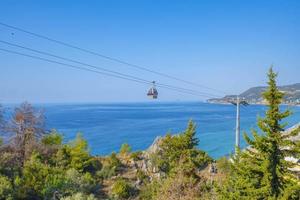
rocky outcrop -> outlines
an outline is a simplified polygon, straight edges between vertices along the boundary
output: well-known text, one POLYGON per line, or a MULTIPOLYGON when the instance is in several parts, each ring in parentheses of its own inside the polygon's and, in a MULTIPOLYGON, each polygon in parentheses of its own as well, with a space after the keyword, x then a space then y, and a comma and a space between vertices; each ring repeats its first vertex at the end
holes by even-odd
POLYGON ((160 178, 166 175, 158 169, 154 162, 154 156, 155 156, 159 155, 161 150, 160 145, 162 142, 163 138, 161 137, 157 137, 149 148, 141 153, 138 160, 134 160, 132 161, 132 165, 137 169, 135 170, 140 170, 144 172, 146 175, 150 177, 150 179, 159 178, 160 178))

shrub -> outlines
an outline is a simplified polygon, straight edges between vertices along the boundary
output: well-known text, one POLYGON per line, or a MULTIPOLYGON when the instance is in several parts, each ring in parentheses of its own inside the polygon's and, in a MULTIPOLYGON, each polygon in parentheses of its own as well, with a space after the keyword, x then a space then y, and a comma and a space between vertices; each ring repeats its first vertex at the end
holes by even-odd
POLYGON ((100 178, 106 179, 116 175, 117 173, 117 172, 121 166, 122 165, 120 161, 117 157, 116 153, 113 152, 111 155, 103 160, 103 166, 101 170, 99 171, 97 171, 97 176, 100 178))
POLYGON ((81 193, 77 193, 73 194, 73 195, 61 198, 61 200, 98 200, 93 196, 95 195, 90 194, 92 195, 88 195, 81 193))
POLYGON ((218 169, 221 173, 228 174, 230 173, 231 168, 231 164, 229 160, 225 157, 223 157, 217 160, 217 165, 218 169))
POLYGON ((122 199, 126 199, 126 198, 130 197, 131 193, 132 193, 133 189, 131 186, 126 180, 122 179, 117 179, 113 185, 112 188, 112 194, 115 198, 122 199))
POLYGON ((141 182, 145 182, 148 181, 148 177, 142 170, 138 170, 136 174, 138 180, 143 181, 141 182))
POLYGON ((0 199, 12 200, 13 198, 13 188, 11 183, 9 179, 5 176, 0 175, 0 199))
POLYGON ((46 135, 43 137, 41 142, 46 145, 61 145, 62 143, 62 139, 63 139, 61 134, 60 134, 54 130, 52 130, 50 134, 46 135))
POLYGON ((90 193, 94 191, 97 187, 98 186, 90 173, 86 173, 82 174, 76 170, 74 169, 68 169, 65 175, 66 179, 65 189, 66 189, 65 193, 72 193, 77 192, 90 193))
POLYGON ((121 145, 120 152, 121 155, 126 155, 130 153, 131 152, 131 148, 129 144, 125 143, 121 145))
POLYGON ((73 141, 68 145, 69 149, 69 153, 71 157, 70 163, 70 167, 82 172, 83 171, 90 165, 91 159, 89 152, 88 145, 87 141, 83 139, 82 135, 79 133, 73 141))
POLYGON ((137 152, 132 152, 130 156, 130 158, 134 160, 135 161, 137 161, 141 159, 142 152, 140 151, 135 151, 137 152))
POLYGON ((19 189, 20 194, 27 196, 28 198, 41 197, 39 198, 45 197, 47 198, 52 196, 53 192, 57 190, 62 190, 65 182, 65 176, 63 170, 46 164, 42 163, 39 154, 34 153, 31 157, 25 164, 23 171, 23 176, 20 178, 14 180, 19 189))
POLYGON ((161 150, 159 154, 154 155, 151 159, 155 165, 162 171, 168 174, 175 168, 179 165, 178 164, 184 154, 189 160, 191 160, 194 166, 199 169, 207 165, 207 164, 211 159, 206 153, 202 151, 197 149, 197 146, 199 142, 196 136, 195 126, 193 122, 189 121, 187 129, 182 133, 177 135, 171 136, 173 135, 168 134, 164 137, 160 146, 161 150))
POLYGON ((117 157, 116 153, 113 152, 108 158, 107 161, 107 165, 110 167, 115 167, 117 171, 117 169, 122 166, 121 162, 117 157))
POLYGON ((116 169, 115 167, 105 166, 102 169, 96 173, 96 175, 100 178, 104 179, 111 178, 111 177, 116 175, 117 174, 116 169))
POLYGON ((142 187, 140 192, 139 196, 141 200, 152 200, 156 199, 156 197, 161 186, 161 184, 157 181, 153 181, 153 182, 142 187))

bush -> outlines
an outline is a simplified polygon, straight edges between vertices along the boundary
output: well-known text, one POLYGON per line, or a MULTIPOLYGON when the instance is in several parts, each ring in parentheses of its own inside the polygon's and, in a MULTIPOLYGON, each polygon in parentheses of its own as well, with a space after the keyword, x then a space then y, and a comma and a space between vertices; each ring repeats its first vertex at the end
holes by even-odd
POLYGON ((23 177, 15 179, 15 182, 18 187, 20 195, 24 195, 29 198, 40 197, 40 198, 45 197, 47 198, 52 196, 54 191, 58 190, 62 190, 65 182, 65 178, 64 171, 61 169, 42 163, 39 154, 33 153, 30 160, 26 161, 25 165, 23 169, 23 177))
POLYGON ((61 200, 98 200, 93 196, 95 195, 90 194, 92 195, 88 195, 81 193, 75 193, 77 194, 73 194, 73 195, 61 198, 61 200))
POLYGON ((146 185, 141 188, 140 194, 139 196, 141 200, 152 200, 156 199, 156 197, 158 193, 161 186, 160 182, 154 181, 151 183, 146 185))
POLYGON ((140 151, 135 151, 137 152, 132 152, 130 156, 130 158, 134 160, 135 161, 137 161, 141 159, 142 152, 140 151))
POLYGON ((117 157, 116 153, 113 152, 108 158, 107 161, 107 166, 111 167, 115 167, 116 169, 116 170, 120 167, 122 166, 121 162, 117 157))
POLYGON ((122 179, 117 179, 113 185, 112 188, 112 195, 116 198, 120 199, 124 199, 129 198, 133 190, 133 189, 129 183, 126 180, 122 179))
POLYGON ((71 158, 70 163, 70 167, 75 169, 81 172, 85 171, 90 165, 91 163, 91 157, 89 153, 88 144, 86 140, 84 140, 84 139, 80 133, 76 136, 75 140, 71 141, 69 145, 68 145, 70 157, 71 158))
POLYGON ((147 182, 148 181, 148 177, 142 170, 138 170, 136 174, 138 180, 139 180, 143 182, 147 182))
POLYGON ((121 155, 126 155, 130 153, 131 152, 131 148, 129 144, 125 143, 121 145, 120 152, 121 155))
POLYGON ((7 177, 0 175, 0 199, 12 200, 13 198, 13 189, 12 185, 10 181, 7 177))
POLYGON ((218 169, 221 173, 228 174, 230 173, 231 168, 231 164, 229 160, 225 157, 223 157, 217 160, 217 165, 218 169))
POLYGON ((119 169, 122 165, 120 161, 117 157, 116 153, 113 152, 111 155, 103 160, 103 166, 101 170, 99 171, 97 171, 96 175, 100 178, 106 179, 116 175, 119 169))
POLYGON ((66 190, 65 193, 73 193, 77 192, 90 193, 94 191, 97 187, 98 186, 90 173, 86 173, 82 174, 76 170, 74 169, 69 169, 66 173, 66 182, 65 186, 66 190))
POLYGON ((116 175, 117 174, 116 167, 104 166, 101 170, 96 173, 96 174, 99 178, 106 179, 111 178, 111 177, 116 175))
POLYGON ((54 130, 52 130, 50 134, 46 135, 43 137, 41 142, 46 145, 61 145, 62 143, 62 139, 63 139, 61 134, 60 134, 54 130))

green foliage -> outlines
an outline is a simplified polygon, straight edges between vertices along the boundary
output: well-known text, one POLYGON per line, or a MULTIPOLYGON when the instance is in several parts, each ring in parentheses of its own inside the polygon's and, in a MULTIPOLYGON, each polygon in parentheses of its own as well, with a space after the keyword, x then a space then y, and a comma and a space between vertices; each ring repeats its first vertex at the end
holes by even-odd
POLYGON ((217 165, 218 171, 222 173, 227 175, 228 174, 230 173, 231 169, 231 164, 229 160, 227 159, 229 158, 223 157, 219 158, 217 161, 217 165))
POLYGON ((141 170, 137 170, 136 175, 137 179, 144 183, 147 182, 148 182, 149 177, 141 170))
POLYGON ((24 167, 23 174, 23 179, 17 180, 19 187, 19 193, 23 196, 34 198, 35 197, 45 197, 49 198, 53 196, 54 192, 58 191, 61 195, 67 194, 71 194, 77 192, 89 193, 93 192, 97 185, 94 179, 90 173, 81 173, 75 169, 69 169, 65 171, 61 168, 59 168, 42 163, 40 159, 38 154, 33 154, 30 160, 26 162, 24 167))
POLYGON ((71 160, 70 149, 68 145, 65 145, 63 146, 57 151, 55 155, 53 155, 53 159, 57 166, 58 166, 65 169, 70 167, 71 160))
POLYGON ((0 175, 0 199, 12 200, 13 198, 13 187, 8 177, 0 175))
POLYGON ((48 134, 43 137, 41 142, 43 143, 41 144, 48 145, 61 145, 62 143, 62 135, 57 132, 55 131, 57 130, 52 130, 52 132, 48 134))
POLYGON ((199 144, 199 140, 196 136, 196 127, 192 120, 191 119, 188 123, 188 126, 185 132, 184 133, 183 137, 185 141, 184 140, 185 144, 185 145, 187 149, 191 149, 195 148, 199 144))
POLYGON ((166 177, 158 180, 155 182, 142 187, 140 195, 141 199, 148 199, 146 200, 155 199, 197 199, 200 195, 201 191, 198 184, 203 180, 197 175, 199 170, 206 166, 211 160, 207 154, 197 148, 199 141, 196 137, 196 128, 193 122, 189 121, 187 129, 183 133, 173 136, 168 134, 158 143, 160 150, 157 152, 150 155, 151 162, 163 172, 167 173, 166 177))
POLYGON ((65 182, 64 191, 65 189, 64 193, 70 194, 78 192, 82 192, 83 193, 88 194, 92 192, 97 189, 98 186, 95 179, 93 178, 91 174, 87 172, 83 174, 78 171, 74 169, 70 169, 66 171, 65 176, 66 181, 65 182))
POLYGON ((122 165, 120 160, 117 157, 116 153, 113 152, 112 154, 103 161, 103 166, 101 170, 97 172, 97 176, 103 179, 111 178, 113 176, 117 175, 117 173, 119 169, 122 165))
POLYGON ((50 197, 54 191, 62 187, 64 183, 64 175, 62 170, 54 167, 52 167, 47 164, 42 163, 41 159, 39 154, 33 153, 31 157, 25 164, 23 170, 23 175, 21 179, 17 178, 15 181, 19 187, 19 191, 18 191, 21 196, 25 196, 33 198, 36 197, 50 197))
POLYGON ((130 156, 130 158, 134 160, 135 161, 137 161, 141 159, 141 156, 142 152, 140 151, 135 151, 137 152, 132 152, 130 156))
MULTIPOLYGON (((284 94, 279 90, 276 84, 276 80, 277 74, 273 72, 273 69, 271 68, 268 75, 269 79, 268 83, 269 88, 262 94, 268 105, 265 118, 258 118, 258 125, 264 134, 260 135, 255 131, 252 132, 253 140, 245 134, 245 139, 250 146, 246 151, 240 152, 233 158, 234 164, 230 178, 224 188, 224 192, 221 192, 224 199, 277 199, 287 195, 287 191, 300 191, 299 184, 296 183, 294 176, 288 168, 294 166, 294 164, 285 160, 285 157, 290 156, 299 156, 299 143, 288 140, 294 133, 286 134, 281 134, 286 124, 282 124, 281 121, 290 115, 290 111, 281 111, 279 106, 282 100, 284 94)), ((299 193, 295 195, 299 198, 299 193)), ((290 197, 286 199, 296 199, 290 197)))
POLYGON ((3 140, 0 136, 0 147, 3 143, 3 140))
POLYGON ((88 145, 86 140, 84 140, 81 134, 77 134, 75 140, 71 141, 69 145, 68 146, 68 152, 70 156, 70 168, 73 168, 80 171, 83 171, 90 165, 91 159, 88 148, 88 145))
POLYGON ((145 185, 141 188, 139 196, 141 200, 155 200, 158 194, 160 187, 161 189, 161 184, 157 181, 155 180, 150 183, 146 185, 145 185))
POLYGON ((117 170, 122 165, 120 160, 117 158, 117 154, 113 152, 110 156, 109 158, 108 156, 107 164, 108 162, 108 166, 113 167, 115 167, 117 170))
POLYGON ((129 198, 133 191, 133 189, 131 185, 124 179, 122 179, 120 178, 115 181, 112 187, 112 193, 113 197, 120 199, 124 199, 129 198))
POLYGON ((157 155, 152 155, 153 162, 156 163, 159 168, 163 171, 167 173, 171 172, 177 165, 183 155, 187 157, 188 156, 194 167, 199 169, 207 164, 211 160, 208 155, 204 152, 196 148, 199 142, 200 141, 196 138, 195 125, 192 121, 189 121, 188 126, 184 133, 172 136, 168 133, 163 140, 161 146, 161 152, 157 155))
POLYGON ((212 189, 211 184, 206 183, 206 179, 197 175, 197 168, 192 160, 190 155, 186 154, 181 157, 179 162, 177 166, 173 169, 173 173, 168 176, 160 181, 160 187, 154 192, 154 197, 158 197, 153 199, 180 199, 184 200, 205 199, 212 199, 212 189))
POLYGON ((81 193, 76 193, 74 194, 73 194, 69 196, 61 198, 61 200, 97 200, 93 194, 88 195, 81 193))
POLYGON ((117 172, 116 167, 104 166, 103 167, 100 171, 99 170, 96 174, 99 178, 106 179, 110 178, 117 175, 117 172))
POLYGON ((129 144, 125 143, 121 145, 120 152, 121 155, 127 155, 131 152, 131 148, 129 144))
MULTIPOLYGON (((94 173, 95 172, 101 168, 101 164, 99 160, 92 158, 89 153, 87 141, 82 138, 81 134, 77 134, 76 138, 68 144, 64 145, 60 148, 58 150, 53 158, 54 161, 56 165, 66 169, 71 168, 73 168, 81 172, 89 171, 94 173)), ((50 134, 48 139, 47 137, 47 141, 52 141, 53 144, 53 139, 59 142, 59 136, 58 138, 55 132, 51 137, 50 134)))
POLYGON ((160 199, 186 199, 191 200, 198 199, 200 196, 200 191, 198 187, 197 179, 187 176, 182 173, 180 173, 175 176, 171 176, 164 180, 159 191, 157 195, 160 199))

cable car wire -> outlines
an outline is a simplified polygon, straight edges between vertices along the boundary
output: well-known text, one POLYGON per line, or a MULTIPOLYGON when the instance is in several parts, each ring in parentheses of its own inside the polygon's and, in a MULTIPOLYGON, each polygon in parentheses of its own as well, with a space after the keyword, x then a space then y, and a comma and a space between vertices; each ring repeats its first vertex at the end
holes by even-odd
MULTIPOLYGON (((104 75, 122 79, 139 83, 150 85, 152 85, 152 81, 143 81, 135 79, 125 78, 127 77, 119 76, 114 74, 103 72, 83 67, 81 67, 65 63, 38 56, 32 55, 27 54, 19 52, 6 49, 2 48, 0 48, 0 51, 22 56, 27 57, 52 63, 64 66, 75 69, 87 71, 104 75)), ((162 85, 159 86, 159 87, 179 92, 197 96, 205 97, 209 97, 208 95, 202 94, 198 94, 193 92, 185 91, 180 89, 162 85)))
MULTIPOLYGON (((49 56, 63 60, 71 62, 93 68, 95 69, 104 71, 109 73, 116 74, 122 76, 127 77, 138 80, 144 82, 150 82, 150 81, 134 76, 118 72, 101 67, 89 64, 84 63, 73 59, 67 58, 49 53, 47 52, 34 49, 24 46, 9 42, 1 40, 0 41, 2 43, 15 47, 21 48, 27 50, 44 55, 49 56)), ((219 97, 219 96, 212 94, 198 91, 169 85, 167 84, 158 83, 155 85, 160 86, 167 87, 179 90, 190 92, 192 93, 205 95, 209 97, 219 97)))
POLYGON ((65 46, 71 48, 87 53, 93 55, 112 61, 125 65, 141 70, 145 71, 161 76, 178 81, 191 85, 203 88, 214 91, 219 93, 226 94, 226 92, 203 85, 189 81, 180 78, 156 71, 152 70, 147 67, 144 67, 140 65, 130 63, 117 58, 116 58, 102 54, 77 46, 58 40, 51 38, 50 37, 35 33, 21 28, 14 26, 1 22, 0 21, 0 25, 1 25, 5 27, 19 31, 33 36, 46 40, 65 46))

